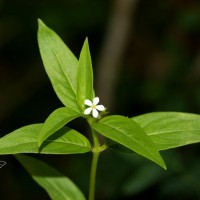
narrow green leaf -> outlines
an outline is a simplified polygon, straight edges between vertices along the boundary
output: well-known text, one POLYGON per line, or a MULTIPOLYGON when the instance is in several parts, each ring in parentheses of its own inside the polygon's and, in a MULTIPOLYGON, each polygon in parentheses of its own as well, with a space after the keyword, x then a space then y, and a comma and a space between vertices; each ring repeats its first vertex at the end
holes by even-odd
POLYGON ((40 132, 38 140, 38 146, 42 146, 41 145, 45 139, 46 139, 55 132, 61 128, 69 122, 74 119, 80 116, 81 116, 81 114, 75 110, 72 109, 67 107, 57 108, 54 112, 53 111, 50 115, 46 120, 40 132))
POLYGON ((77 79, 78 60, 55 32, 49 28, 39 19, 38 21, 39 25, 38 34, 38 40, 40 52, 43 62, 46 71, 49 77, 53 87, 57 95, 61 101, 65 106, 71 107, 78 110, 76 101, 77 79))
POLYGON ((46 140, 44 141, 43 145, 42 145, 39 150, 38 144, 38 140, 39 132, 40 132, 43 125, 44 124, 32 124, 34 125, 29 125, 16 130, 12 132, 1 138, 0 139, 0 154, 7 154, 28 153, 32 153, 55 154, 72 154, 85 153, 91 151, 91 148, 90 143, 87 138, 86 138, 81 134, 74 130, 66 127, 64 127, 55 133, 46 140))
POLYGON ((78 67, 77 86, 77 99, 83 111, 84 107, 84 100, 87 99, 91 100, 94 98, 93 91, 93 75, 92 64, 89 47, 88 41, 87 37, 82 48, 80 55, 78 67))
POLYGON ((160 151, 161 150, 169 149, 177 147, 194 143, 200 142, 200 115, 187 113, 173 112, 153 112, 155 113, 150 113, 131 118, 140 125, 150 137, 160 151))
POLYGON ((28 172, 32 177, 41 187, 45 189, 45 190, 51 198, 53 200, 86 200, 86 199, 83 194, 79 189, 70 179, 66 177, 56 170, 43 162, 37 159, 33 158, 29 156, 21 155, 15 155, 15 157, 20 163, 28 172))
POLYGON ((130 119, 122 116, 118 116, 117 115, 113 116, 110 116, 103 118, 98 122, 92 124, 92 128, 101 134, 108 138, 117 142, 122 145, 151 160, 159 165, 164 168, 166 168, 165 164, 157 149, 156 149, 154 144, 151 140, 146 134, 142 128, 130 119))

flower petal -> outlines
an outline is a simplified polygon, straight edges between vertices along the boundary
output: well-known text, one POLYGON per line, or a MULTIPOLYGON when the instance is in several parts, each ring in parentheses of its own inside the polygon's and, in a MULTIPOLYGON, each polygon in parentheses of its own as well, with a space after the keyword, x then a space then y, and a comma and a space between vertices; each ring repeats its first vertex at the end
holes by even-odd
POLYGON ((95 97, 93 100, 93 105, 97 105, 99 102, 99 97, 95 97))
POLYGON ((88 108, 84 110, 84 114, 87 115, 91 113, 92 109, 90 106, 89 108, 88 108))
POLYGON ((92 106, 92 102, 90 100, 86 99, 85 101, 84 99, 84 104, 90 106, 92 106))
POLYGON ((105 107, 102 105, 97 105, 96 108, 97 110, 101 111, 105 110, 105 107))
POLYGON ((95 109, 93 109, 92 112, 93 117, 96 118, 97 118, 99 114, 97 110, 95 109))

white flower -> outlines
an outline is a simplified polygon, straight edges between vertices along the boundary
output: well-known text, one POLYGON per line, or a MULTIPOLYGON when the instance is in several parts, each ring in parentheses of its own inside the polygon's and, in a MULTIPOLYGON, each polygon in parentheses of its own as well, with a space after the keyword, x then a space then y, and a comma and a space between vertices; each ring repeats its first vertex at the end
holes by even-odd
POLYGON ((103 105, 97 105, 99 102, 99 97, 96 97, 92 100, 94 101, 91 101, 87 99, 84 101, 85 105, 89 106, 89 107, 85 109, 84 114, 87 115, 91 113, 92 112, 93 117, 96 118, 98 117, 99 113, 98 111, 102 111, 106 109, 105 108, 103 105))

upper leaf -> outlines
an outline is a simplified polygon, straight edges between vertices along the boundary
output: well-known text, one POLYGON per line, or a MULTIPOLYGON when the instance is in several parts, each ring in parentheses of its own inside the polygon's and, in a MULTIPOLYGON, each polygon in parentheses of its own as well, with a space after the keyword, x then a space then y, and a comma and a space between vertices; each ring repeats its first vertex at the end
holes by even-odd
POLYGON ((131 118, 140 125, 150 137, 155 144, 158 149, 161 150, 169 149, 189 144, 194 143, 200 142, 200 115, 187 113, 173 112, 153 112, 155 113, 150 113, 131 118))
POLYGON ((55 132, 61 128, 69 122, 74 119, 80 116, 81 114, 75 110, 72 109, 67 107, 62 107, 64 108, 59 108, 57 109, 53 112, 50 115, 46 120, 40 132, 38 140, 38 146, 40 146, 45 139, 46 139, 55 132))
POLYGON ((142 128, 130 119, 122 116, 116 116, 110 116, 103 118, 99 121, 95 123, 92 124, 92 128, 104 136, 113 140, 143 156, 153 161, 158 164, 164 168, 166 168, 165 164, 163 160, 151 139, 146 134, 142 128))
POLYGON ((53 87, 57 95, 64 105, 76 109, 78 109, 76 101, 77 78, 78 60, 55 32, 49 28, 40 20, 38 20, 39 25, 38 34, 38 40, 40 52, 43 62, 46 71, 49 77, 53 87))
POLYGON ((87 99, 92 100, 94 96, 93 91, 93 75, 92 64, 89 47, 88 41, 87 37, 82 48, 80 55, 78 66, 77 86, 77 99, 83 111, 84 107, 84 100, 87 99))
POLYGON ((68 178, 63 175, 53 168, 41 161, 37 159, 28 156, 22 155, 15 155, 15 157, 22 165, 39 185, 44 188, 51 198, 53 200, 86 200, 86 199, 82 193, 76 185, 68 178))
POLYGON ((40 149, 39 150, 38 144, 38 140, 39 132, 40 132, 43 125, 44 124, 32 124, 34 125, 29 125, 16 130, 12 132, 1 138, 0 139, 0 154, 8 154, 29 153, 33 153, 56 154, 70 154, 85 153, 91 151, 91 147, 90 143, 87 138, 83 136, 83 135, 72 129, 65 127, 56 132, 46 140, 44 142, 40 149))

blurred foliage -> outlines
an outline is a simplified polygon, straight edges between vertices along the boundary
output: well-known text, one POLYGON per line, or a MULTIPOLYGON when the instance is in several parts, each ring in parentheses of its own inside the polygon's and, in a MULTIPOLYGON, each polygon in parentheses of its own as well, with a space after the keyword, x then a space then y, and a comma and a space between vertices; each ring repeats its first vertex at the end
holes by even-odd
MULTIPOLYGON (((200 1, 196 0, 187 1, 173 0, 150 0, 137 1, 136 14, 132 16, 132 25, 127 41, 126 50, 123 54, 123 58, 117 85, 114 89, 116 98, 114 113, 130 116, 157 111, 177 111, 199 113, 200 109, 200 1)), ((0 114, 1 136, 24 125, 43 121, 53 110, 61 105, 54 93, 44 71, 38 49, 36 36, 37 28, 37 18, 41 18, 46 24, 58 33, 78 57, 85 36, 89 37, 90 47, 92 54, 95 76, 99 76, 96 66, 103 39, 106 34, 107 26, 115 1, 97 0, 78 0, 74 1, 66 0, 49 1, 29 0, 0 0, 0 114)), ((158 167, 135 154, 125 154, 109 151, 102 154, 100 158, 97 183, 97 200, 106 199, 116 200, 121 199, 146 199, 146 197, 153 199, 171 199, 192 200, 200 199, 199 144, 162 152, 168 167, 168 171, 164 171, 158 167)), ((0 160, 5 160, 8 164, 0 169, 1 186, 0 191, 2 200, 8 200, 13 199, 17 200, 26 199, 49 199, 43 190, 33 182, 29 176, 14 159, 12 156, 1 156, 0 160)), ((37 155, 37 156, 51 164, 68 176, 87 194, 91 156, 91 155, 52 156, 37 155)), ((84 126, 76 127, 75 122, 70 125, 78 130, 82 130, 84 126)))

